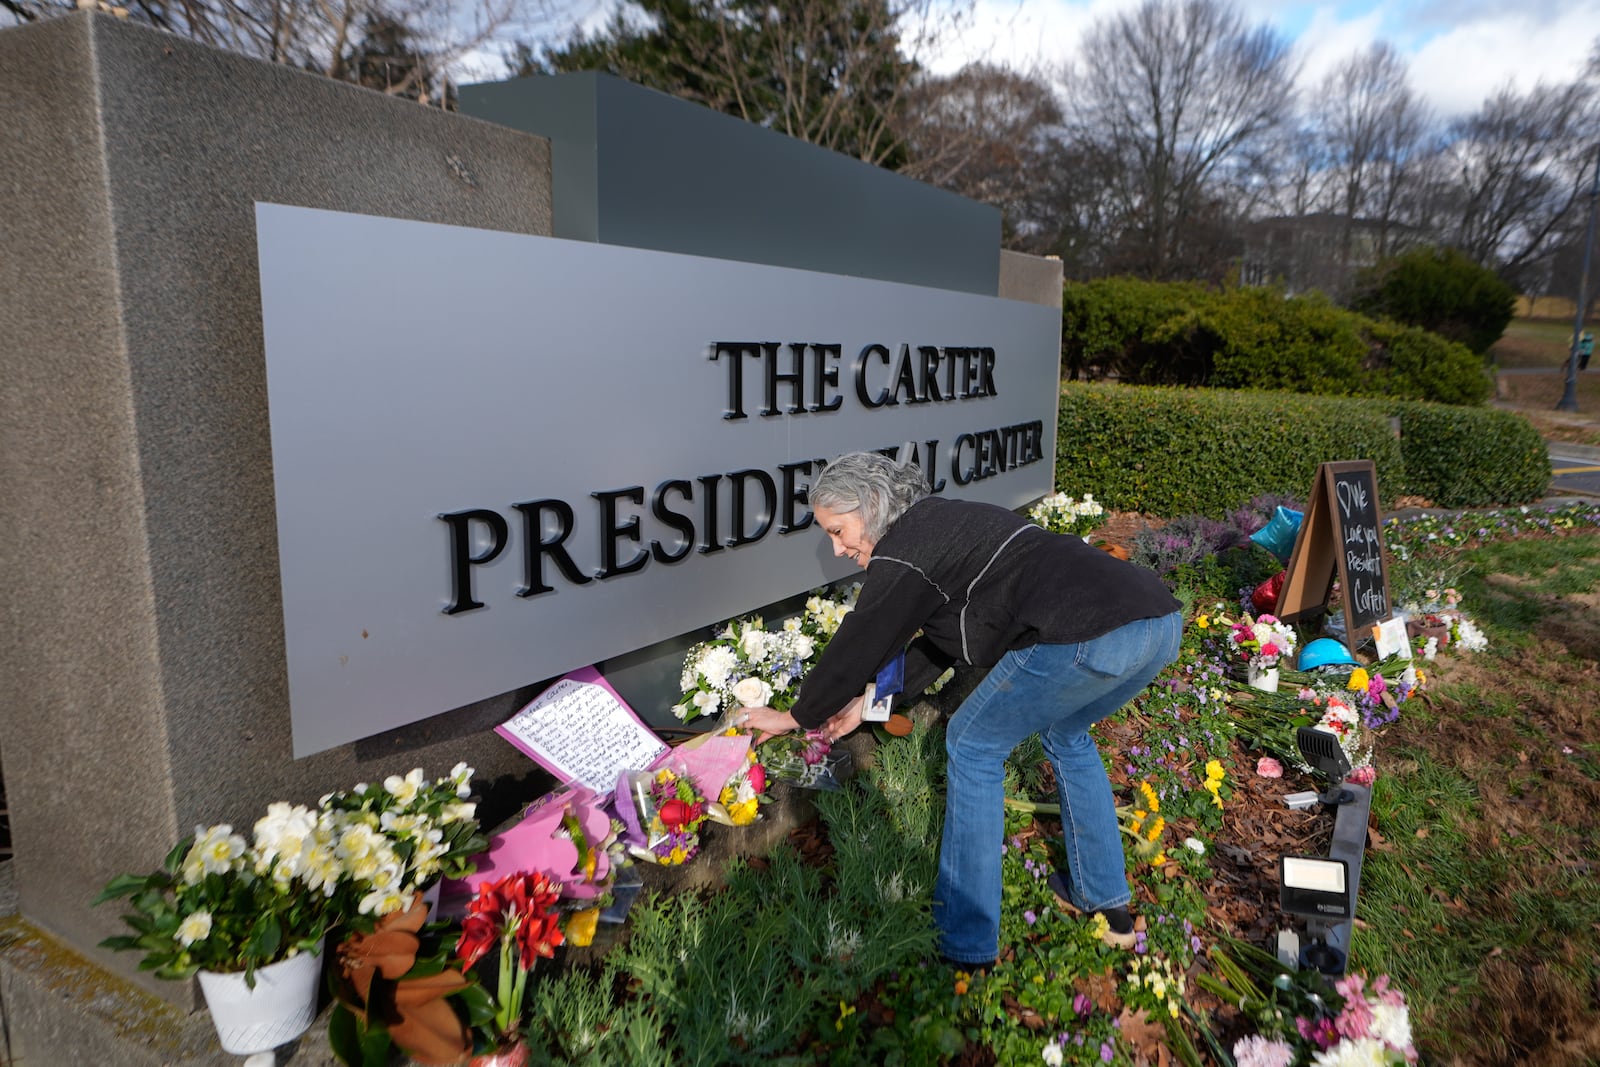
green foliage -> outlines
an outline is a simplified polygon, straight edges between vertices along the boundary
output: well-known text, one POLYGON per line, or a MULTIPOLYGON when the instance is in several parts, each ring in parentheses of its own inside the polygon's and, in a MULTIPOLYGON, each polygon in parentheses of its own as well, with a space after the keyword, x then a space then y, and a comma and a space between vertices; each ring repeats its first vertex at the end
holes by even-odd
POLYGON ((1390 508, 1399 496, 1423 496, 1442 508, 1524 503, 1541 497, 1549 481, 1548 453, 1536 430, 1519 415, 1495 410, 1401 401, 1384 402, 1294 395, 1065 383, 1061 393, 1056 483, 1091 493, 1108 508, 1169 516, 1202 516, 1219 520, 1259 493, 1280 493, 1303 498, 1312 486, 1317 464, 1329 460, 1371 459, 1375 465, 1382 506, 1390 508), (1396 437, 1390 419, 1399 419, 1400 437, 1396 437))
POLYGON ((1219 519, 1258 494, 1272 492, 1303 496, 1309 491, 1319 462, 1343 459, 1373 459, 1380 491, 1388 501, 1404 490, 1400 448, 1382 409, 1368 402, 1213 390, 1188 390, 1067 383, 1061 391, 1056 483, 1091 492, 1109 508, 1168 516, 1199 515, 1219 519))
POLYGON ((1213 290, 1191 283, 1154 283, 1125 277, 1067 284, 1063 291, 1062 365, 1069 378, 1112 377, 1129 384, 1201 385, 1228 388, 1278 390, 1332 396, 1388 396, 1451 403, 1479 403, 1488 396, 1489 383, 1481 360, 1467 348, 1413 327, 1377 321, 1334 305, 1319 294, 1289 297, 1266 287, 1213 290))
POLYGON ((1463 346, 1421 328, 1390 322, 1373 322, 1368 330, 1374 344, 1381 346, 1387 354, 1389 373, 1384 381, 1389 395, 1400 397, 1425 397, 1437 403, 1453 405, 1478 405, 1489 396, 1492 386, 1481 360, 1463 346))
POLYGON ((765 5, 744 0, 631 0, 595 35, 580 32, 565 45, 538 59, 524 46, 518 59, 521 74, 598 70, 895 170, 908 160, 904 145, 893 132, 895 112, 903 107, 903 89, 919 68, 900 51, 899 12, 883 0, 827 0, 803 5, 787 0, 765 5))
POLYGON ((1456 342, 1481 355, 1500 339, 1514 315, 1516 291, 1489 269, 1482 267, 1460 250, 1423 247, 1409 251, 1361 274, 1351 305, 1357 311, 1422 328, 1456 342))
POLYGON ((1405 493, 1425 497, 1442 507, 1477 507, 1500 504, 1523 504, 1539 499, 1550 485, 1549 453, 1541 436, 1525 418, 1509 412, 1418 403, 1400 403, 1390 406, 1402 425, 1401 450, 1406 474, 1405 493))

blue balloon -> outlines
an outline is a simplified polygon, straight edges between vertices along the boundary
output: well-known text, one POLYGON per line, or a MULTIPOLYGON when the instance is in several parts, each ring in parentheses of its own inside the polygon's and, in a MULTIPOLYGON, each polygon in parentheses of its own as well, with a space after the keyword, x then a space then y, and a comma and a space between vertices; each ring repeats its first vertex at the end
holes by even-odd
POLYGON ((1294 543, 1303 518, 1302 512, 1278 506, 1271 521, 1261 529, 1250 535, 1250 539, 1256 544, 1270 552, 1281 562, 1286 563, 1292 551, 1294 543))

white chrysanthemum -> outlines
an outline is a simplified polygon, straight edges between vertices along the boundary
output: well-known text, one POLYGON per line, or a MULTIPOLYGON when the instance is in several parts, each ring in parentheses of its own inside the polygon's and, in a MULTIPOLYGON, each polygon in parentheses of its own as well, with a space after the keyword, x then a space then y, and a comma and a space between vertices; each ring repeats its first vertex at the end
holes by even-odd
POLYGON ((741 680, 733 686, 732 695, 743 707, 760 707, 768 705, 772 697, 773 689, 771 685, 761 678, 753 676, 741 680))
POLYGON ((207 874, 222 874, 242 864, 248 846, 243 837, 233 833, 231 825, 220 824, 207 828, 196 826, 196 839, 183 861, 182 872, 185 884, 197 884, 207 874))
POLYGON ((396 798, 402 807, 410 805, 426 785, 426 781, 422 767, 415 768, 403 778, 397 775, 391 775, 384 780, 384 789, 396 798))
POLYGON ((725 646, 716 646, 711 648, 701 657, 697 667, 698 672, 712 688, 720 688, 727 684, 730 675, 737 666, 737 658, 733 650, 725 646))
POLYGON ((1343 1041, 1329 1049, 1316 1053, 1313 1059, 1314 1067, 1386 1067, 1392 1060, 1382 1042, 1371 1038, 1363 1038, 1343 1041))
POLYGON ((1403 1006, 1379 1002, 1371 1006, 1372 1021, 1369 1032, 1396 1051, 1402 1051, 1412 1042, 1412 1036, 1407 1009, 1403 1006))
POLYGON ((174 936, 185 948, 189 947, 196 941, 203 940, 209 936, 213 922, 212 915, 207 911, 198 911, 186 917, 180 924, 174 936))

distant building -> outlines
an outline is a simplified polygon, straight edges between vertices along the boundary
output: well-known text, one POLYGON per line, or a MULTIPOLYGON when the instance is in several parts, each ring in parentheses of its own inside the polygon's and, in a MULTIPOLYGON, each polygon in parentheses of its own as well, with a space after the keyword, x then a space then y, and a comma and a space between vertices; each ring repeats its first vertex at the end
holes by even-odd
POLYGON ((1244 229, 1245 250, 1241 261, 1240 282, 1245 285, 1281 285, 1290 296, 1318 290, 1338 301, 1347 294, 1359 270, 1375 265, 1383 255, 1393 255, 1418 241, 1421 234, 1412 227, 1327 213, 1300 216, 1281 216, 1250 223, 1244 229), (1348 256, 1344 253, 1347 229, 1349 234, 1348 256))

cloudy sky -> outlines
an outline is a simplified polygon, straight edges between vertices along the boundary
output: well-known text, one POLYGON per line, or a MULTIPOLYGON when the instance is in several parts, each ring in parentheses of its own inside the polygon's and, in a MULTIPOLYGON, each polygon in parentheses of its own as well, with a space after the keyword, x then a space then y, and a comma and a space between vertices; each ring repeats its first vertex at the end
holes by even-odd
MULTIPOLYGON (((1284 0, 1239 0, 1241 8, 1253 22, 1268 22, 1295 43, 1304 65, 1303 85, 1313 85, 1337 62, 1379 40, 1387 41, 1410 59, 1414 87, 1445 117, 1473 112, 1492 91, 1510 82, 1525 90, 1542 78, 1547 82, 1570 80, 1600 36, 1600 0, 1352 0, 1342 3, 1297 3, 1284 0)), ((1036 63, 1049 67, 1072 55, 1085 29, 1105 14, 1135 7, 1140 0, 977 0, 974 25, 957 46, 925 59, 936 71, 949 72, 968 60, 987 56, 1025 69, 1036 63)))

